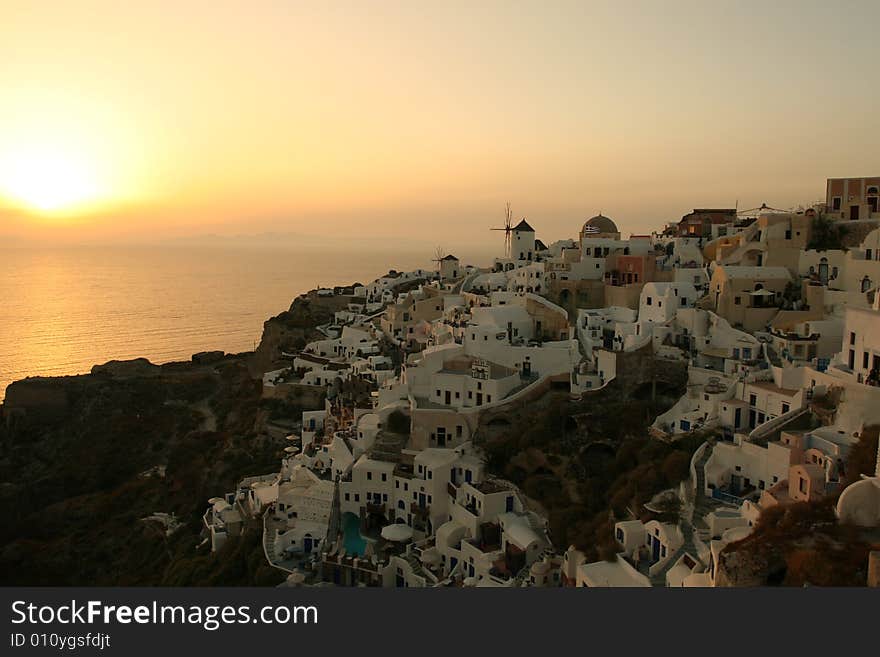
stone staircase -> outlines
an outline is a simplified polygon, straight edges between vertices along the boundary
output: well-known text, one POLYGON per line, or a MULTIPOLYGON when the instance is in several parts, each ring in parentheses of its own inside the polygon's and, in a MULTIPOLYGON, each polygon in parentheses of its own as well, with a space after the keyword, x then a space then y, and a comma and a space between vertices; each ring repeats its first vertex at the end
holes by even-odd
POLYGON ((683 544, 665 564, 661 570, 650 577, 652 586, 666 587, 666 574, 675 564, 682 555, 687 553, 696 558, 698 553, 695 541, 695 530, 709 530, 703 519, 705 515, 718 506, 718 503, 705 495, 705 466, 712 454, 714 443, 707 442, 705 451, 695 463, 696 484, 693 499, 693 514, 691 519, 682 518, 680 523, 683 539, 683 544))
POLYGON ((418 555, 410 551, 404 555, 405 560, 410 564, 414 574, 424 579, 427 586, 431 586, 439 581, 435 575, 423 567, 419 555, 418 555))
POLYGON ((339 492, 339 484, 337 480, 334 484, 334 492, 330 515, 328 523, 328 529, 324 545, 327 550, 331 550, 335 546, 340 529, 341 511, 339 492))
POLYGON ((401 452, 407 440, 407 436, 386 431, 380 431, 369 451, 370 458, 381 461, 397 463, 401 462, 401 452))
MULTIPOLYGON (((526 587, 531 586, 530 577, 531 567, 530 565, 522 568, 516 575, 513 582, 513 587, 526 587)), ((546 558, 553 558, 556 554, 552 548, 546 547, 538 557, 535 562, 540 561, 546 558)))
POLYGON ((692 528, 709 530, 703 519, 705 515, 720 505, 718 502, 705 495, 706 483, 705 470, 705 466, 711 455, 715 444, 710 442, 699 459, 695 462, 696 480, 696 487, 693 504, 692 528))
POLYGON ((263 535, 263 539, 264 551, 268 562, 272 565, 276 564, 279 560, 276 552, 275 533, 273 528, 272 530, 264 520, 263 535))

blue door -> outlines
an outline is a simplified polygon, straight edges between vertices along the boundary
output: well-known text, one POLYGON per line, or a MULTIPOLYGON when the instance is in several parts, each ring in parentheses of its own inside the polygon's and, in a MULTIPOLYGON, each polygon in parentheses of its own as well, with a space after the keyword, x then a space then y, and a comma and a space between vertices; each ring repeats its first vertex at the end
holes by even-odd
POLYGON ((653 561, 659 561, 660 555, 660 550, 661 544, 658 538, 653 538, 653 561))
POLYGON ((309 536, 305 536, 303 543, 303 549, 305 554, 309 554, 311 552, 313 545, 312 538, 309 536))
POLYGON ((424 493, 420 493, 418 497, 419 506, 423 508, 426 506, 426 496, 424 493))
POLYGON ((506 499, 506 511, 509 512, 513 512, 514 500, 513 496, 508 496, 506 499))

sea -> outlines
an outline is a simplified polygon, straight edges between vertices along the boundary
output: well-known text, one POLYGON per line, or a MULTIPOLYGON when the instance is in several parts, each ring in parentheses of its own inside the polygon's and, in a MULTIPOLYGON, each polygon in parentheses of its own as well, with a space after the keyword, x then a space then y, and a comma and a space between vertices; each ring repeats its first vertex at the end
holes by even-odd
POLYGON ((146 358, 155 363, 188 360, 194 352, 219 349, 231 353, 253 350, 260 340, 264 320, 288 309, 295 296, 317 287, 369 282, 391 270, 432 269, 433 249, 363 249, 240 247, 224 246, 13 248, 0 250, 0 399, 9 383, 28 376, 56 376, 89 372, 93 365, 116 359, 146 358))

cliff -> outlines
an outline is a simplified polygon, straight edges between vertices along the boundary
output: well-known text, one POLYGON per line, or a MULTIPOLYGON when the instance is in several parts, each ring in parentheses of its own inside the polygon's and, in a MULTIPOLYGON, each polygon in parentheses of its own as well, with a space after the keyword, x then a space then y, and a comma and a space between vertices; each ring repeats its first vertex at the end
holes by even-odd
POLYGON ((219 491, 231 490, 242 477, 275 470, 282 445, 263 432, 259 382, 252 379, 244 356, 225 356, 209 364, 177 363, 157 366, 143 360, 97 365, 92 374, 72 377, 28 379, 9 385, 0 423, 0 503, 5 512, 0 531, 0 580, 3 584, 74 585, 247 584, 277 581, 277 574, 262 569, 262 548, 248 535, 216 559, 195 549, 200 542, 201 518, 207 500, 219 491), (173 514, 182 526, 172 533, 150 517, 157 512, 173 514), (260 560, 250 558, 258 549, 260 560))
POLYGON ((346 309, 353 298, 344 296, 320 297, 313 291, 296 298, 288 310, 265 321, 260 343, 253 355, 249 364, 252 375, 257 377, 268 371, 282 367, 289 363, 282 357, 282 352, 294 352, 300 350, 309 342, 327 337, 316 330, 317 326, 333 322, 335 312, 346 309))
POLYGON ((717 586, 734 587, 777 586, 865 586, 867 579, 868 555, 871 550, 870 536, 859 528, 839 524, 835 515, 833 497, 819 502, 804 502, 772 507, 764 511, 753 533, 741 541, 729 545, 720 553, 716 580, 717 586))

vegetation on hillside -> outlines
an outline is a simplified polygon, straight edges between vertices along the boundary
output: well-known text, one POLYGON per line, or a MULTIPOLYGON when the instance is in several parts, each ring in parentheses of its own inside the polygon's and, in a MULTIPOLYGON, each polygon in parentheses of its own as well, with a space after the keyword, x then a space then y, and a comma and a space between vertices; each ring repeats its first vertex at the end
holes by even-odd
POLYGON ((847 232, 847 227, 840 222, 834 221, 823 214, 816 214, 811 223, 811 236, 806 248, 820 251, 831 250, 839 250, 845 248, 844 242, 847 232))
POLYGON ((184 583, 238 584, 269 583, 274 579, 254 566, 263 559, 261 547, 248 534, 215 557, 196 550, 202 527, 201 516, 210 497, 232 489, 242 477, 276 470, 280 446, 253 429, 259 411, 259 382, 252 381, 243 362, 234 358, 207 369, 188 365, 163 366, 161 376, 118 379, 96 376, 55 379, 51 385, 65 389, 69 402, 66 412, 51 417, 32 412, 0 427, 0 500, 6 513, 0 528, 0 579, 4 584, 57 585, 152 585, 184 583), (162 523, 144 519, 157 512, 173 513, 181 526, 168 536, 162 523), (206 413, 215 415, 216 430, 206 430, 206 413), (194 568, 205 563, 204 572, 194 568))
POLYGON ((583 402, 572 402, 564 395, 556 394, 491 434, 481 444, 486 452, 487 466, 491 472, 513 482, 544 509, 549 517, 551 538, 557 548, 563 550, 572 545, 585 552, 588 559, 612 558, 618 549, 613 538, 613 521, 632 515, 645 518, 651 516, 642 506, 659 492, 676 486, 688 477, 691 456, 706 436, 694 434, 672 444, 647 437, 652 420, 672 404, 678 391, 669 390, 667 395, 654 400, 640 399, 638 395, 624 395, 613 387, 587 396, 583 402))

